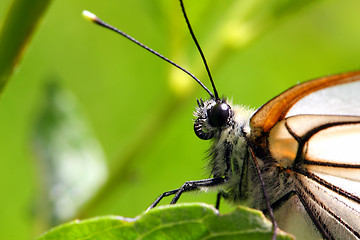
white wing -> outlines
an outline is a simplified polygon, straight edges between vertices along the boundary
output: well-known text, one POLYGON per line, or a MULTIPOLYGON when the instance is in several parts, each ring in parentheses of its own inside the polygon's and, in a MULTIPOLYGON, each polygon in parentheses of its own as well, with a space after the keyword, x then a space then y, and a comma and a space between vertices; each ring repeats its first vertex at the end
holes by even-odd
POLYGON ((286 117, 293 116, 300 114, 332 115, 356 115, 360 116, 360 81, 355 81, 329 87, 313 92, 306 96, 302 98, 291 107, 289 111, 286 115, 286 117))
POLYGON ((281 197, 269 192, 271 203, 275 208, 279 225, 292 233, 297 232, 308 234, 313 229, 318 229, 322 237, 330 239, 360 239, 360 72, 354 72, 319 79, 298 85, 288 90, 271 100, 257 111, 251 119, 250 124, 251 128, 250 145, 258 158, 269 166, 274 166, 277 171, 278 180, 270 181, 266 169, 262 169, 267 188, 273 190, 272 185, 278 186, 275 192, 281 192, 281 197), (307 229, 300 229, 301 222, 306 225, 307 229), (290 222, 296 223, 292 228, 290 222), (270 154, 271 158, 263 156, 270 154))
POLYGON ((270 132, 269 141, 269 150, 278 166, 292 173, 294 192, 304 206, 306 212, 328 233, 330 238, 341 239, 360 239, 360 117, 351 116, 321 115, 298 115, 283 120, 276 124, 270 132))

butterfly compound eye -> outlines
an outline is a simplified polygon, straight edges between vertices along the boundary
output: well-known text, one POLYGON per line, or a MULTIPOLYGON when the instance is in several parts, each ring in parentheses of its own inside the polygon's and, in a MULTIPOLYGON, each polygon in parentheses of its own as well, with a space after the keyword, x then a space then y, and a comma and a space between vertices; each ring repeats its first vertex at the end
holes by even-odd
POLYGON ((221 127, 225 125, 227 123, 230 116, 230 109, 231 109, 229 105, 223 102, 217 102, 208 112, 209 122, 211 126, 216 127, 221 127))

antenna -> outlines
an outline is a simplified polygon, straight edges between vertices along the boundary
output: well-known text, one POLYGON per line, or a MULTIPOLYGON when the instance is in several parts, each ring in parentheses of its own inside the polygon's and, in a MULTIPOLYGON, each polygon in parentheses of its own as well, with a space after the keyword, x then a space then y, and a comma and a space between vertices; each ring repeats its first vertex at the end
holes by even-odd
POLYGON ((194 33, 185 9, 184 5, 183 0, 180 0, 180 3, 183 14, 187 25, 193 40, 200 54, 206 69, 208 75, 213 88, 214 94, 217 101, 219 99, 217 90, 214 83, 210 70, 205 57, 196 37, 194 33))
MULTIPOLYGON (((202 88, 207 92, 208 92, 211 98, 214 98, 214 94, 197 78, 191 73, 190 72, 164 56, 143 44, 134 38, 120 30, 112 26, 98 18, 96 15, 88 11, 84 10, 82 13, 84 17, 84 18, 101 26, 111 30, 121 35, 143 48, 157 56, 176 67, 186 73, 190 76, 198 83, 199 83, 202 88)), ((218 98, 217 95, 215 88, 214 89, 216 94, 216 98, 218 98)))

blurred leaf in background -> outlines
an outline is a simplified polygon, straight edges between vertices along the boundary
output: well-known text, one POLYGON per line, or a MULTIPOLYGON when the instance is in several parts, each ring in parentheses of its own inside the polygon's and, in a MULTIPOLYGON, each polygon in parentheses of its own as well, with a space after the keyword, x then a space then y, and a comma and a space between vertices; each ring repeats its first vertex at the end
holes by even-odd
POLYGON ((70 220, 75 217, 79 207, 87 201, 94 195, 106 180, 107 176, 106 164, 103 152, 101 146, 94 137, 90 128, 72 94, 60 88, 54 79, 47 85, 46 92, 46 98, 42 109, 36 122, 32 140, 36 158, 39 190, 36 194, 37 205, 35 207, 35 218, 40 231, 43 231, 62 222, 70 220))
MULTIPOLYGON (((73 1, 54 1, 49 9, 17 71, 0 100, 0 187, 0 207, 1 223, 0 239, 29 239, 40 234, 34 227, 36 213, 31 215, 31 203, 38 189, 34 155, 31 150, 29 140, 38 111, 44 105, 43 90, 48 75, 53 73, 62 81, 58 84, 75 95, 93 129, 94 135, 102 145, 111 174, 107 185, 80 211, 81 218, 113 214, 131 217, 139 215, 161 192, 181 186, 186 180, 202 179, 207 176, 203 168, 205 164, 204 158, 208 143, 197 139, 193 132, 192 115, 196 98, 208 96, 192 82, 185 84, 184 76, 162 61, 114 34, 96 27, 83 20, 80 15, 83 9, 87 9, 187 68, 198 76, 207 84, 198 55, 188 33, 177 1, 162 0, 106 1, 85 0, 73 1)), ((268 1, 201 0, 185 2, 191 22, 210 64, 219 92, 233 98, 233 102, 258 107, 285 89, 299 82, 317 77, 359 68, 360 40, 359 13, 360 2, 355 0, 335 1, 295 1, 274 0, 268 1)), ((185 194, 181 201, 215 203, 215 194, 185 194)), ((0 1, 0 16, 3 21, 10 0, 0 1)))

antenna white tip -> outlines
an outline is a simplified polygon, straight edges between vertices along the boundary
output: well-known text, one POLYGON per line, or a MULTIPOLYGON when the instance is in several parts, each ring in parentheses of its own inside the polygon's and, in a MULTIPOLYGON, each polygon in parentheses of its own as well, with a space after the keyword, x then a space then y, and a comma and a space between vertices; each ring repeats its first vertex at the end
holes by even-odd
POLYGON ((85 19, 93 22, 96 21, 97 17, 96 15, 86 10, 85 9, 82 13, 82 14, 85 19))

